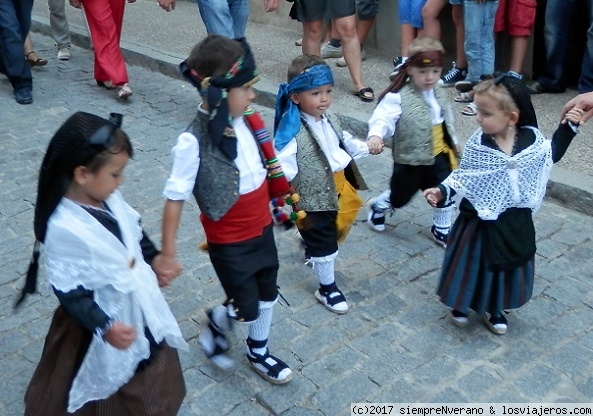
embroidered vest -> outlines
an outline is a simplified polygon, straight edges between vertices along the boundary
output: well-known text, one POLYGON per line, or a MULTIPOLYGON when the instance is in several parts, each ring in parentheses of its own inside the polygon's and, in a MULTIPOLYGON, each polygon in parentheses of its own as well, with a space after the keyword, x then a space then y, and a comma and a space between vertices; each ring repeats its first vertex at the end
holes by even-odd
MULTIPOLYGON (((330 164, 322 150, 318 138, 309 127, 305 119, 301 116, 301 127, 296 137, 297 147, 297 160, 298 172, 291 183, 295 190, 300 196, 299 206, 306 211, 338 211, 338 197, 330 164)), ((346 178, 354 188, 363 190, 368 189, 362 177, 354 160, 344 170, 346 178)), ((345 149, 342 137, 342 129, 339 120, 334 115, 326 114, 331 125, 339 140, 341 149, 345 149)))
MULTIPOLYGON (((433 165, 434 163, 431 112, 431 107, 424 99, 420 91, 408 82, 399 92, 401 96, 401 106, 402 112, 397 124, 393 140, 393 158, 396 163, 410 165, 433 165)), ((455 132, 452 115, 444 92, 439 88, 435 88, 435 96, 442 110, 445 120, 443 124, 444 139, 448 146, 455 150, 455 132)))
POLYGON ((239 198, 239 182, 240 176, 239 171, 234 161, 230 160, 222 153, 218 147, 213 146, 208 129, 208 114, 198 113, 194 120, 186 130, 195 136, 198 141, 200 156, 200 164, 193 190, 193 194, 202 213, 211 220, 217 221, 229 211, 239 198))

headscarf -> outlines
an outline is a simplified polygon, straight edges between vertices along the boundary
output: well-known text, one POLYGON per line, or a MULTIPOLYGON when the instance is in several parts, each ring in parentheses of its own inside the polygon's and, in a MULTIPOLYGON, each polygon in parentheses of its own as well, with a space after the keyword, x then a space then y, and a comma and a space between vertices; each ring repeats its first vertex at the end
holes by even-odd
POLYGON ((208 129, 214 145, 218 147, 229 159, 234 160, 237 156, 237 142, 232 123, 232 118, 229 112, 227 99, 228 89, 252 85, 259 80, 259 72, 256 67, 254 58, 250 48, 245 38, 237 39, 244 46, 245 52, 224 75, 218 76, 203 77, 194 69, 190 68, 186 60, 179 65, 179 69, 183 76, 195 87, 199 90, 202 95, 206 95, 210 117, 208 125, 208 129))
POLYGON ((387 93, 394 92, 398 92, 405 84, 408 78, 407 68, 412 67, 418 67, 422 68, 427 67, 443 67, 443 59, 444 55, 442 51, 438 50, 433 50, 431 51, 423 51, 413 54, 399 69, 398 73, 387 88, 383 91, 379 97, 379 102, 387 93))
POLYGON ((82 112, 77 112, 70 117, 58 130, 51 139, 40 169, 34 217, 34 232, 36 239, 30 264, 28 270, 25 284, 14 307, 18 307, 27 295, 35 293, 36 289, 40 243, 44 242, 46 234, 48 221, 70 185, 73 177, 73 172, 76 167, 87 164, 99 151, 105 150, 109 145, 110 136, 116 128, 121 126, 122 118, 121 114, 112 113, 109 121, 93 114, 82 112), (92 142, 96 139, 105 141, 104 148, 96 149, 92 142))
POLYGON ((530 126, 538 129, 537 117, 531 100, 531 96, 524 81, 508 73, 504 73, 496 78, 493 83, 496 85, 502 85, 506 88, 517 107, 519 111, 519 119, 517 123, 517 127, 530 126))
POLYGON ((298 106, 291 100, 290 95, 294 93, 299 93, 325 85, 334 83, 333 77, 330 67, 324 63, 310 67, 294 78, 290 83, 282 83, 279 87, 276 103, 274 125, 274 144, 276 149, 280 151, 293 139, 300 129, 300 114, 298 106))

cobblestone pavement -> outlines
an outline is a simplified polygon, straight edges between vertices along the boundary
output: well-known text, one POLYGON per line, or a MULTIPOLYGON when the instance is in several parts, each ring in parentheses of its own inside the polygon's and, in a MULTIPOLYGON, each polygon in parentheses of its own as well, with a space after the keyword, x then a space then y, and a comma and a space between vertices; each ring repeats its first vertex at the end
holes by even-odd
MULTIPOLYGON (((337 278, 351 305, 349 313, 340 317, 329 312, 312 296, 317 284, 291 232, 277 231, 281 268, 278 282, 290 306, 281 303, 276 306, 270 345, 273 352, 289 363, 296 377, 286 386, 271 386, 248 368, 240 335, 235 335, 233 352, 239 363, 235 371, 223 372, 212 366, 198 349, 195 339, 206 308, 219 303, 223 294, 206 254, 196 249, 204 237, 197 219, 198 211, 195 202, 186 203, 177 249, 185 271, 165 293, 190 345, 190 353, 180 353, 188 392, 179 415, 348 415, 351 402, 593 402, 593 277, 593 218, 566 209, 548 200, 536 217, 538 248, 534 297, 524 308, 509 314, 510 331, 503 337, 489 333, 479 316, 471 316, 471 325, 465 329, 454 327, 434 294, 443 252, 430 238, 431 212, 420 197, 387 219, 387 230, 380 234, 368 229, 363 211, 337 259, 337 278)), ((157 243, 160 239, 161 194, 170 166, 170 148, 194 115, 197 93, 183 82, 137 67, 128 67, 134 81, 134 95, 127 104, 116 101, 113 93, 94 86, 90 52, 74 47, 75 61, 56 61, 51 39, 36 35, 36 49, 51 60, 46 68, 34 69, 34 103, 28 107, 15 104, 8 81, 0 79, 0 254, 3 262, 0 289, 0 415, 22 415, 24 391, 39 358, 56 300, 45 285, 15 315, 11 306, 23 282, 33 242, 32 221, 38 168, 51 135, 73 111, 82 110, 105 116, 114 111, 125 113, 124 126, 135 146, 135 160, 130 163, 122 191, 128 201, 143 215, 145 228, 157 243)), ((372 189, 361 193, 366 201, 387 185, 391 167, 390 152, 361 160, 360 167, 372 189)), ((261 107, 267 121, 271 125, 272 110, 261 107)))

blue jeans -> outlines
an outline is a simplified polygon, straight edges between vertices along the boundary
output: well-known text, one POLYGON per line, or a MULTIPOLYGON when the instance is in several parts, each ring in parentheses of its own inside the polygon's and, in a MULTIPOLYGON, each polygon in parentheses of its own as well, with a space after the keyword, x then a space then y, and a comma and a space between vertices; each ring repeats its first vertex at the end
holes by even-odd
POLYGON ((249 14, 249 0, 196 0, 201 17, 205 25, 208 34, 216 34, 225 36, 234 39, 245 37, 245 31, 249 14))
POLYGON ((473 0, 464 0, 464 21, 465 41, 464 46, 468 64, 468 69, 467 80, 474 83, 479 82, 481 75, 494 73, 494 60, 495 56, 494 35, 494 25, 495 17, 498 6, 498 1, 487 1, 483 3, 478 3, 473 0))
MULTIPOLYGON (((538 81, 545 89, 563 91, 566 87, 565 72, 566 56, 572 17, 578 4, 580 9, 581 5, 587 3, 580 0, 548 0, 545 13, 545 19, 544 38, 545 44, 546 64, 538 81)), ((584 54, 581 78, 585 77, 585 83, 588 81, 591 85, 588 86, 593 89, 593 68, 591 68, 591 58, 588 54, 593 53, 593 26, 589 31, 588 37, 587 48, 584 54)), ((587 13, 589 13, 590 21, 593 22, 593 7, 588 7, 587 13)), ((579 81, 579 90, 581 85, 579 81)))
MULTIPOLYGON (((578 89, 580 93, 584 93, 593 91, 593 16, 591 18, 591 25, 588 30, 587 35, 587 42, 582 64, 581 75, 579 80, 578 89)), ((592 16, 593 14, 593 6, 591 6, 592 12, 591 10, 592 16)))
POLYGON ((32 91, 32 77, 30 69, 24 57, 24 41, 29 31, 31 23, 31 15, 33 0, 0 0, 0 72, 4 73, 10 81, 15 91, 24 90, 32 91))

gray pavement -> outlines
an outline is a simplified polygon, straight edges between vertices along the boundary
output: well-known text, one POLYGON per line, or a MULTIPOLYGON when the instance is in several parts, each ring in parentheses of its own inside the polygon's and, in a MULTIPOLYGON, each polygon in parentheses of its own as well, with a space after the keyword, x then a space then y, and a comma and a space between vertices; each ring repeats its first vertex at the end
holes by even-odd
MULTIPOLYGON (((509 315, 510 329, 504 337, 489 333, 479 316, 471 316, 471 326, 461 330, 450 323, 447 312, 434 295, 443 252, 430 238, 431 211, 419 197, 387 219, 387 231, 375 234, 368 227, 362 210, 348 240, 341 248, 336 267, 338 281, 352 307, 344 316, 334 315, 318 304, 313 295, 316 286, 313 272, 303 264, 303 255, 291 232, 276 232, 281 265, 278 284, 291 306, 277 305, 269 347, 290 365, 296 375, 289 385, 272 387, 247 367, 240 335, 235 335, 233 352, 239 363, 235 371, 223 372, 210 365, 195 343, 205 308, 219 303, 223 295, 207 256, 195 247, 204 239, 195 202, 186 203, 177 250, 185 272, 164 292, 190 346, 190 353, 180 353, 188 391, 180 415, 348 415, 350 402, 593 402, 593 302, 593 242, 593 218, 547 199, 536 218, 538 245, 534 298, 524 307, 509 315)), ((170 167, 170 149, 194 115, 198 94, 184 82, 139 66, 128 66, 134 94, 128 103, 119 103, 110 92, 95 87, 92 75, 92 54, 75 46, 71 62, 56 61, 51 38, 38 34, 34 36, 37 52, 51 60, 48 67, 34 70, 34 104, 21 107, 14 102, 9 83, 0 79, 0 250, 4 263, 0 283, 0 415, 22 415, 24 391, 39 358, 56 301, 44 283, 15 315, 11 307, 22 284, 33 242, 32 221, 38 169, 50 136, 69 114, 79 109, 105 115, 113 111, 125 113, 124 127, 134 142, 136 154, 127 171, 122 191, 128 201, 142 214, 145 228, 157 243, 160 239, 161 192, 170 167)), ((361 160, 361 170, 372 189, 360 193, 366 201, 387 185, 391 170, 390 152, 361 160)), ((567 179, 556 186, 565 186, 582 202, 591 178, 571 165, 565 167, 567 179)), ((145 2, 161 25, 169 27, 178 19, 198 18, 194 6, 181 2, 174 14, 161 13, 152 2, 145 2)), ((542 123, 555 118, 559 105, 541 117, 542 123)), ((152 40, 172 39, 153 28, 152 40)), ((273 110, 259 106, 270 126, 273 110)), ((45 30, 43 17, 37 18, 36 30, 45 30)), ((351 106, 363 113, 370 110, 353 101, 351 106)), ((256 51, 265 51, 265 43, 254 42, 256 51)), ((351 105, 338 98, 337 109, 351 105)), ((136 63, 151 61, 149 52, 136 63)), ((155 48, 135 45, 138 50, 149 51, 155 48)), ((592 138, 590 133, 578 138, 583 142, 592 138)), ((293 42, 296 33, 289 33, 285 37, 293 42)), ((128 10, 144 6, 142 0, 128 10)))

